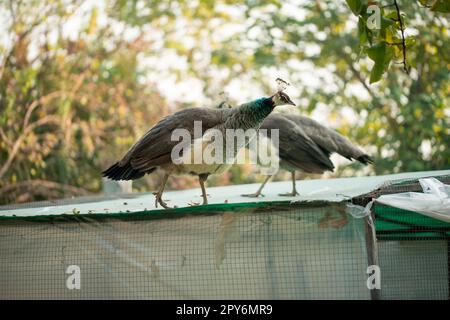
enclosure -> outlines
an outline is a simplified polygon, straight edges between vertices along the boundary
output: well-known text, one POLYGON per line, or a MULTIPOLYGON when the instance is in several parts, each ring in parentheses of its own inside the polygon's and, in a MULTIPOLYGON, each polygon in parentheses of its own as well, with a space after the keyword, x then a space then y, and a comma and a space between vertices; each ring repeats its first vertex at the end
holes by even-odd
POLYGON ((364 206, 372 198, 381 194, 418 189, 417 178, 432 176, 447 184, 450 180, 450 170, 381 176, 300 181, 302 195, 292 202, 274 195, 290 185, 287 181, 270 184, 265 198, 254 200, 238 196, 244 191, 257 185, 243 185, 209 189, 211 205, 186 207, 187 200, 198 197, 198 190, 170 192, 166 196, 181 207, 167 211, 154 208, 152 194, 133 194, 100 198, 96 197, 0 208, 0 298, 69 299, 270 299, 449 299, 449 224, 414 213, 378 205, 373 206, 370 216, 349 215, 349 204, 364 206), (367 288, 369 265, 379 265, 381 272, 381 290, 367 288), (71 276, 70 265, 79 268, 80 288, 71 288, 68 280, 71 276), (376 231, 376 238, 371 227, 372 218, 376 231))

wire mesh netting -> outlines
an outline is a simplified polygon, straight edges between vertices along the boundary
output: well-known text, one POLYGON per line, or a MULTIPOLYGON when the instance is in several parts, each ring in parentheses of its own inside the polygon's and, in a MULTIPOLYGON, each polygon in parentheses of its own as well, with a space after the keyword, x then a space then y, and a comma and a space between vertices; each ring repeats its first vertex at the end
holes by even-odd
MULTIPOLYGON (((378 258, 382 276, 381 299, 449 299, 450 242, 450 224, 415 212, 399 209, 376 203, 373 208, 373 212, 375 223, 379 257, 378 258)), ((405 192, 423 192, 418 179, 403 179, 386 182, 376 190, 360 197, 353 199, 354 203, 365 205, 372 199, 381 195, 405 192)), ((445 184, 450 184, 450 175, 435 177, 445 184)))
POLYGON ((0 298, 75 299, 83 298, 192 299, 366 299, 371 297, 366 285, 367 256, 364 241, 364 220, 350 218, 342 213, 343 207, 333 205, 308 208, 292 207, 207 214, 170 215, 166 218, 136 217, 131 216, 112 219, 94 219, 84 216, 61 217, 44 221, 6 220, 0 222, 0 298), (69 290, 65 284, 69 276, 66 271, 71 264, 80 267, 81 285, 80 290, 69 290))
MULTIPOLYGON (((320 299, 449 299, 450 239, 450 224, 420 214, 375 203, 372 212, 377 242, 366 219, 354 218, 346 213, 346 202, 313 201, 297 203, 284 201, 214 204, 206 206, 178 208, 172 211, 156 211, 79 214, 4 216, 0 219, 0 298, 36 299, 320 299), (381 272, 381 291, 367 289, 368 265, 378 264, 381 272), (70 289, 71 265, 79 269, 80 289, 70 289)), ((385 183, 373 192, 352 199, 353 203, 365 205, 374 197, 397 192, 420 191, 418 179, 404 179, 385 183)), ((449 185, 450 175, 436 177, 449 185)))
POLYGON ((382 283, 381 298, 386 299, 445 299, 449 298, 450 240, 450 224, 409 211, 394 208, 382 205, 376 205, 374 209, 377 233, 379 253, 379 262, 382 275, 382 283))

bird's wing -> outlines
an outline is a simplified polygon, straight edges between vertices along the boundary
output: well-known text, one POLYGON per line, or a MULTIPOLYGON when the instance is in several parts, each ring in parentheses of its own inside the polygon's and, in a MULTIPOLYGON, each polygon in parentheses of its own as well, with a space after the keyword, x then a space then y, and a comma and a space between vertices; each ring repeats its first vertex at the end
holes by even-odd
POLYGON ((171 140, 172 132, 176 129, 186 129, 190 134, 193 139, 194 135, 194 121, 201 121, 202 125, 202 134, 207 130, 215 127, 223 122, 223 111, 211 108, 190 108, 179 111, 164 118, 153 127, 134 145, 130 149, 118 164, 123 165, 130 163, 133 168, 140 171, 147 171, 157 166, 171 162, 171 156, 172 148, 180 142, 171 140))
POLYGON ((336 131, 322 125, 316 121, 307 117, 297 115, 287 114, 284 116, 298 124, 313 141, 328 153, 337 153, 350 160, 354 159, 364 163, 371 163, 372 159, 359 148, 355 145, 347 138, 336 131))
MULTIPOLYGON (((266 118, 261 127, 263 129, 279 129, 279 153, 280 159, 285 161, 291 165, 307 172, 316 173, 314 172, 320 173, 327 170, 333 170, 334 168, 333 164, 327 156, 318 146, 296 123, 278 114, 272 114, 266 118)), ((270 130, 266 131, 270 136, 270 130)))

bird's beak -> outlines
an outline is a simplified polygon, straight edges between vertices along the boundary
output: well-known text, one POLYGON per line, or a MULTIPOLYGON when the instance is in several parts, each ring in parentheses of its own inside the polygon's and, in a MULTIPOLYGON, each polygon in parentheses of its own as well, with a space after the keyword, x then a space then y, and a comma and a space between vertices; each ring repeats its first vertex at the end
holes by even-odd
POLYGON ((296 104, 290 99, 289 98, 288 104, 294 106, 296 106, 296 104))

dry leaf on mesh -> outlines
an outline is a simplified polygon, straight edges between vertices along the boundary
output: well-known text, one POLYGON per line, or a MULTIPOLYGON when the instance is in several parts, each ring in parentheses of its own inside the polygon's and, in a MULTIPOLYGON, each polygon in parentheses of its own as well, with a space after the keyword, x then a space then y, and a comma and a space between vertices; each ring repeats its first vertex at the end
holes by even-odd
POLYGON ((215 252, 215 268, 218 269, 222 263, 226 256, 225 245, 226 237, 232 232, 235 225, 236 219, 236 215, 231 213, 225 212, 222 217, 218 230, 218 234, 216 239, 215 252))

